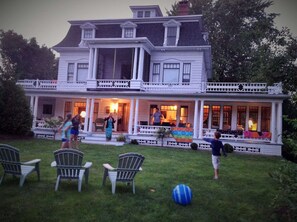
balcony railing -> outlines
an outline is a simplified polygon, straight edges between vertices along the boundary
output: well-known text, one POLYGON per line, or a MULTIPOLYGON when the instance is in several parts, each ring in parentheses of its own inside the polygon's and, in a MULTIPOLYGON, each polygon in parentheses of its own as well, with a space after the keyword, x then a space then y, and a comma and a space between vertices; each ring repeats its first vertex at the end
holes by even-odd
POLYGON ((268 87, 266 83, 251 83, 229 82, 213 82, 191 83, 166 83, 144 82, 137 80, 110 80, 106 79, 100 80, 95 80, 76 82, 72 82, 52 80, 40 80, 20 80, 16 83, 21 86, 25 89, 34 89, 68 91, 74 90, 85 91, 89 88, 98 89, 123 89, 121 90, 135 89, 147 92, 178 93, 250 93, 273 94, 282 94, 282 85, 280 82, 268 87))

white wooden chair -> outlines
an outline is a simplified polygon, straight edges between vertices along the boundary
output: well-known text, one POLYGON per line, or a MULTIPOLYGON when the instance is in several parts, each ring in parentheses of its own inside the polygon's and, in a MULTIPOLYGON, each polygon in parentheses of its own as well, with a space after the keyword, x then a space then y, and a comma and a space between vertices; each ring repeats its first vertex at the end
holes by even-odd
POLYGON ((57 171, 57 178, 55 187, 55 191, 59 190, 58 189, 59 184, 62 179, 70 180, 73 179, 78 180, 78 191, 81 192, 82 181, 84 176, 85 176, 85 181, 87 185, 88 183, 89 169, 92 165, 92 162, 86 162, 84 166, 82 166, 83 157, 84 153, 78 150, 72 149, 60 149, 55 151, 54 150, 54 155, 55 159, 56 160, 51 163, 51 167, 56 167, 57 171))
POLYGON ((39 162, 42 160, 38 159, 35 159, 30 161, 24 162, 20 162, 20 160, 19 149, 16 148, 9 145, 4 144, 0 144, 0 160, 1 164, 4 169, 4 174, 1 178, 0 181, 0 185, 4 179, 6 174, 9 174, 14 176, 18 176, 20 177, 20 181, 19 186, 22 187, 27 176, 31 173, 35 171, 37 173, 38 181, 40 180, 39 162))
POLYGON ((108 176, 111 182, 112 188, 112 194, 114 194, 116 189, 116 182, 124 182, 128 183, 128 184, 132 182, 133 192, 134 195, 135 193, 135 186, 134 179, 137 173, 142 170, 141 165, 142 165, 145 158, 143 155, 135 153, 127 153, 119 155, 119 159, 118 166, 117 168, 113 168, 110 164, 107 163, 103 164, 104 170, 103 178, 103 182, 102 185, 105 185, 105 183, 107 176, 108 176))

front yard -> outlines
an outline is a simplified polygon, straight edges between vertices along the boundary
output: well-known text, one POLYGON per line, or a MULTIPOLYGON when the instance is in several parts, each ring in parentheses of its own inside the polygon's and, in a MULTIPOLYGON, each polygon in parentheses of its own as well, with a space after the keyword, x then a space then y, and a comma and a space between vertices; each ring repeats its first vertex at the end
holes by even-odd
MULTIPOLYGON (((213 180, 213 171, 211 163, 211 153, 207 151, 200 151, 131 145, 126 145, 122 147, 81 144, 81 149, 85 154, 84 160, 94 162, 90 172, 89 185, 83 183, 81 194, 77 190, 77 182, 71 181, 62 181, 57 192, 53 191, 56 180, 56 170, 49 165, 53 160, 53 151, 60 147, 60 141, 29 139, 31 140, 0 140, 0 143, 8 144, 20 149, 21 160, 25 161, 37 158, 41 159, 41 179, 39 183, 35 173, 28 176, 23 187, 19 188, 19 180, 7 175, 0 187, 0 221, 81 221, 199 221, 278 221, 270 205, 277 191, 277 186, 268 173, 279 168, 283 160, 279 157, 247 155, 231 153, 227 158, 222 157, 222 163, 219 180, 213 180), (136 176, 136 194, 133 195, 131 186, 121 183, 117 184, 115 196, 111 194, 111 185, 108 180, 106 186, 102 187, 102 181, 103 171, 102 164, 107 162, 116 167, 119 153, 137 152, 145 156, 143 171, 136 176), (193 197, 191 205, 181 206, 174 203, 171 196, 173 188, 182 183, 187 185, 192 189, 193 197)), ((1 166, 0 173, 3 176, 3 170, 1 166)))

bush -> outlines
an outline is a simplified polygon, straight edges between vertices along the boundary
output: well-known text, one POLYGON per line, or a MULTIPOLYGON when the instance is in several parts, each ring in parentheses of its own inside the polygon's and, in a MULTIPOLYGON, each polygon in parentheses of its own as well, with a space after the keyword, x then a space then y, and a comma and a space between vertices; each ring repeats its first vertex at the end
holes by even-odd
POLYGON ((225 145, 224 143, 224 148, 227 153, 232 153, 234 150, 233 146, 227 143, 225 145))
POLYGON ((196 143, 191 143, 191 145, 190 145, 192 150, 197 150, 198 148, 198 144, 196 143))
POLYGON ((122 134, 120 134, 116 139, 116 141, 121 142, 126 142, 126 137, 122 134))
POLYGON ((130 143, 130 144, 137 145, 139 144, 137 140, 136 139, 132 139, 130 143))
POLYGON ((280 167, 280 168, 269 174, 278 184, 279 186, 278 192, 272 201, 271 205, 277 214, 280 221, 297 221, 297 164, 287 161, 280 167))
POLYGON ((282 148, 282 156, 286 159, 293 162, 297 163, 297 148, 296 141, 292 139, 288 138, 289 139, 283 139, 283 144, 284 144, 282 148))

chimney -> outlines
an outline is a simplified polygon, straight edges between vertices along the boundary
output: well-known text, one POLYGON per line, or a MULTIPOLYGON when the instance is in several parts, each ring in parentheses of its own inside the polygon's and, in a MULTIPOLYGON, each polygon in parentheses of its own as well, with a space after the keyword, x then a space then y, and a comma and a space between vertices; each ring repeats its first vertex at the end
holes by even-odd
POLYGON ((178 16, 189 15, 190 7, 190 2, 187 0, 182 0, 178 2, 178 10, 177 14, 178 16))

